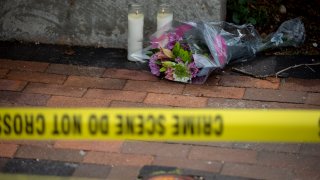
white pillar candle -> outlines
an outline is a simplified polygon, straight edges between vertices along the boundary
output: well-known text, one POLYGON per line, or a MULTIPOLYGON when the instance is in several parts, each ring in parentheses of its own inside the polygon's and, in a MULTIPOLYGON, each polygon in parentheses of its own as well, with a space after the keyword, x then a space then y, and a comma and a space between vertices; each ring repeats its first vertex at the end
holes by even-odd
POLYGON ((139 60, 131 56, 134 53, 138 51, 142 50, 143 46, 143 42, 142 44, 143 38, 144 16, 144 15, 141 10, 141 6, 136 5, 132 5, 131 8, 132 8, 131 12, 129 9, 128 18, 128 60, 133 61, 139 61, 139 60))
POLYGON ((171 10, 169 5, 163 4, 165 5, 160 5, 159 10, 157 16, 157 30, 165 31, 169 30, 172 26, 173 16, 173 14, 171 10))

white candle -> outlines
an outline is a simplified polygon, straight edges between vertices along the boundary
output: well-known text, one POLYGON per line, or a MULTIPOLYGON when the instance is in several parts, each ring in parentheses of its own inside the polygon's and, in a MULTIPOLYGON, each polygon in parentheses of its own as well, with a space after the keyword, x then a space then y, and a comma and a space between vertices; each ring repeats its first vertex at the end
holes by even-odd
POLYGON ((128 60, 133 61, 137 61, 139 60, 131 56, 132 54, 140 50, 142 50, 143 46, 143 42, 142 44, 143 38, 143 32, 144 20, 144 16, 141 12, 141 11, 136 10, 134 13, 130 12, 128 15, 128 56, 128 60))
POLYGON ((169 30, 172 26, 173 17, 173 13, 169 12, 162 11, 157 14, 157 30, 163 29, 161 30, 165 31, 169 30))

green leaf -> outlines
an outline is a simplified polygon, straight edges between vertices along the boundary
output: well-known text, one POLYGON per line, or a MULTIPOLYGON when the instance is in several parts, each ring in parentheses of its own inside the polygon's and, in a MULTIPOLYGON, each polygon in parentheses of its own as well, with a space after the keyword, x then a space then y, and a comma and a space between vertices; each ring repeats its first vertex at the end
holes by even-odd
POLYGON ((164 72, 168 69, 166 67, 162 67, 159 71, 162 72, 164 72))
POLYGON ((243 8, 242 11, 243 16, 246 17, 248 16, 250 12, 249 8, 245 7, 247 8, 243 8))
POLYGON ((191 56, 190 58, 189 52, 182 49, 180 51, 179 57, 180 55, 180 57, 183 61, 184 62, 190 62, 191 60, 191 56))
POLYGON ((172 51, 174 56, 177 57, 179 54, 179 50, 180 52, 181 47, 179 42, 176 42, 172 51))
POLYGON ((166 68, 173 67, 177 64, 176 63, 169 61, 164 61, 163 63, 162 61, 162 66, 166 68))
POLYGON ((158 60, 156 62, 157 65, 162 65, 162 62, 158 60))
POLYGON ((182 64, 176 64, 174 72, 177 77, 180 78, 190 77, 190 75, 188 71, 188 67, 187 69, 186 65, 182 64))
POLYGON ((248 22, 252 24, 252 25, 256 25, 257 22, 255 18, 251 17, 249 17, 248 20, 248 22))
POLYGON ((146 55, 150 57, 154 54, 154 52, 153 54, 150 50, 149 52, 146 52, 146 55))
POLYGON ((154 54, 155 54, 161 50, 158 48, 154 48, 156 49, 151 49, 148 51, 147 51, 146 55, 150 57, 154 54))
POLYGON ((239 0, 239 4, 243 5, 247 4, 247 0, 239 0))
POLYGON ((149 50, 152 51, 154 54, 160 51, 160 49, 158 48, 153 49, 149 50))
POLYGON ((237 24, 241 23, 240 22, 240 21, 239 17, 237 13, 233 13, 232 18, 233 22, 237 24))
POLYGON ((177 43, 176 41, 176 43, 172 51, 172 52, 174 56, 174 57, 178 57, 182 59, 183 62, 187 62, 187 63, 191 62, 192 53, 188 51, 183 49, 178 41, 177 43))

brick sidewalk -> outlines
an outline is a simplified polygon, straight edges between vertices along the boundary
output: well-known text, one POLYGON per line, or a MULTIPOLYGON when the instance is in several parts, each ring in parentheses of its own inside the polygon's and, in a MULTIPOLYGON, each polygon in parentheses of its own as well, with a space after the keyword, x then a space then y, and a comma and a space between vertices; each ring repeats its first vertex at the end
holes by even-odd
MULTIPOLYGON (((161 107, 256 108, 320 109, 320 80, 284 79, 269 78, 264 80, 227 73, 217 76, 211 76, 205 85, 188 85, 157 79, 146 71, 141 71, 121 69, 112 69, 22 61, 0 59, 0 106, 38 106, 61 107, 161 107)), ((160 142, 134 142, 130 141, 118 142, 79 142, 47 141, 43 142, 23 141, 0 141, 0 171, 5 172, 15 172, 7 168, 10 164, 33 163, 64 162, 72 169, 65 174, 74 176, 87 177, 93 177, 103 179, 135 179, 143 165, 150 165, 169 166, 221 175, 258 179, 320 179, 320 144, 273 144, 251 143, 222 143, 160 142)))

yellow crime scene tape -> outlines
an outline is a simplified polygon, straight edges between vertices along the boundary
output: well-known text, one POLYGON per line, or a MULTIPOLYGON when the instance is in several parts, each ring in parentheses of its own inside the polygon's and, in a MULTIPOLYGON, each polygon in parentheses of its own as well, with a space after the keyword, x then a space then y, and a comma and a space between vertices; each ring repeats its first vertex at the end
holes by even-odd
POLYGON ((320 142, 320 110, 253 110, 243 109, 239 110, 203 109, 171 109, 149 108, 0 108, 0 140, 18 140, 22 139, 31 140, 123 140, 190 141, 201 141, 266 142, 320 142))

